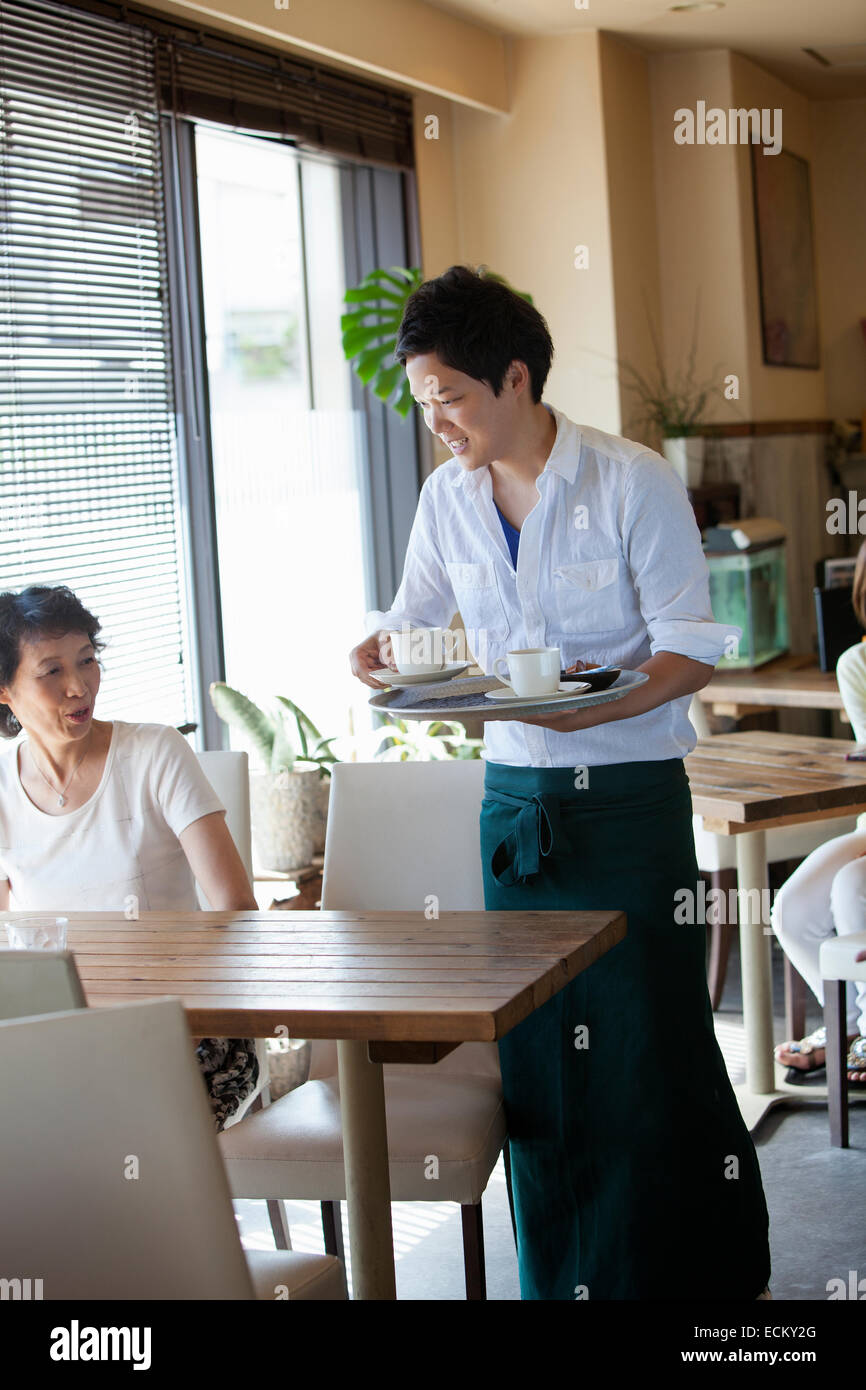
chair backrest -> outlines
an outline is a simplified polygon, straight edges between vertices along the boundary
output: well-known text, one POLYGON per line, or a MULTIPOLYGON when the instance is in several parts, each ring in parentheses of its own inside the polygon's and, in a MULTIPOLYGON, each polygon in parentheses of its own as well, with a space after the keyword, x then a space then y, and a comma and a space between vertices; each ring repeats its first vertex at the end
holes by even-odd
MULTIPOLYGON (((197 753, 197 757, 207 779, 226 808, 226 823, 252 883, 253 877, 251 834, 249 769, 247 752, 215 750, 197 753)), ((210 905, 201 890, 197 888, 199 903, 203 910, 208 910, 210 905)))
POLYGON ((385 910, 416 909, 423 913, 427 896, 435 893, 441 910, 484 908, 479 841, 479 818, 483 793, 484 761, 449 759, 442 761, 338 763, 333 766, 323 872, 322 907, 329 909, 377 908, 385 910))
MULTIPOLYGON (((484 775, 484 761, 449 759, 440 761, 340 763, 333 766, 327 826, 321 905, 328 910, 372 909, 417 911, 423 920, 426 898, 435 894, 440 910, 484 909, 479 827, 484 775)), ((452 1070, 496 1075, 499 1066, 495 1044, 466 1044, 434 1067, 436 1076, 452 1070)), ((337 1048, 315 1041, 312 1048, 310 1078, 335 1074, 337 1048)))
POLYGON ((0 1022, 0 1064, 7 1122, 0 1126, 0 1222, 4 1278, 41 1279, 44 1299, 252 1299, 253 1289, 237 1230, 226 1175, 182 1007, 174 998, 0 1022))
POLYGON ((86 1000, 72 952, 2 950, 0 954, 0 1019, 9 1019, 86 1008, 86 1000))

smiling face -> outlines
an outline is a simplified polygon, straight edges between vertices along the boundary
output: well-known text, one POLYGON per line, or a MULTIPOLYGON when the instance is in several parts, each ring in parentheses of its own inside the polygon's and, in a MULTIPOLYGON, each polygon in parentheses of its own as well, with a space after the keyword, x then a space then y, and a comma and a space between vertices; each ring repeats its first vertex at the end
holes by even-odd
POLYGON ((94 649, 86 633, 71 632, 62 636, 38 635, 21 643, 19 666, 10 685, 0 687, 0 702, 8 705, 23 728, 42 742, 55 745, 65 741, 78 741, 87 736, 92 724, 94 706, 101 676, 94 649))
POLYGON ((467 471, 475 471, 506 455, 513 444, 519 421, 519 404, 526 405, 523 395, 530 401, 528 374, 524 367, 525 381, 514 363, 509 369, 499 397, 495 396, 491 387, 486 383, 448 367, 433 353, 410 356, 405 365, 410 388, 428 428, 450 446, 453 455, 467 471))

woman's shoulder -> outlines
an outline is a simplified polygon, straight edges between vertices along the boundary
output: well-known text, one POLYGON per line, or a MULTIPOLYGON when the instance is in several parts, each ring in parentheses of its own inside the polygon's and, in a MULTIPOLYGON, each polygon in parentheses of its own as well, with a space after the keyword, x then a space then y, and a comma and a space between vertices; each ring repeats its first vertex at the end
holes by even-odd
POLYGON ((132 722, 113 720, 117 753, 122 758, 150 757, 175 754, 189 748, 186 740, 175 727, 156 723, 132 722))

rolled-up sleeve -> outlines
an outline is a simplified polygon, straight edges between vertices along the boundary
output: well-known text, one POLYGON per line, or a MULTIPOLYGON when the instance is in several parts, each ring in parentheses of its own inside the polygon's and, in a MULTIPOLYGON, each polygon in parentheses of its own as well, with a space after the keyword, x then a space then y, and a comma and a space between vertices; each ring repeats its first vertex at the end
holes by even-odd
POLYGON ((387 629, 399 630, 404 623, 411 627, 443 627, 448 625, 459 607, 439 547, 436 514, 436 488, 439 481, 433 473, 422 487, 406 551, 402 580, 390 609, 386 611, 373 610, 367 614, 367 631, 371 632, 387 629))
POLYGON ((743 636, 741 628, 715 622, 709 596, 709 576, 696 520, 684 484, 663 457, 650 451, 636 458, 626 474, 622 523, 623 546, 649 636, 653 656, 663 650, 714 666, 730 648, 731 642, 743 636))

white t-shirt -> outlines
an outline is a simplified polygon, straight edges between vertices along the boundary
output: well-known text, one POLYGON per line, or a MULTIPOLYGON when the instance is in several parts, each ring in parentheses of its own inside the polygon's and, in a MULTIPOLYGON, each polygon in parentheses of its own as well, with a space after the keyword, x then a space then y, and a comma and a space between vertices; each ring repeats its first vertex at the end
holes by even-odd
POLYGON ((225 810, 184 737, 171 726, 115 721, 101 782, 86 804, 68 814, 53 816, 38 809, 24 793, 18 769, 18 742, 0 754, 0 880, 10 881, 10 908, 42 910, 64 909, 123 910, 128 897, 135 894, 140 910, 199 911, 194 877, 177 837, 193 822, 207 814, 225 810))

